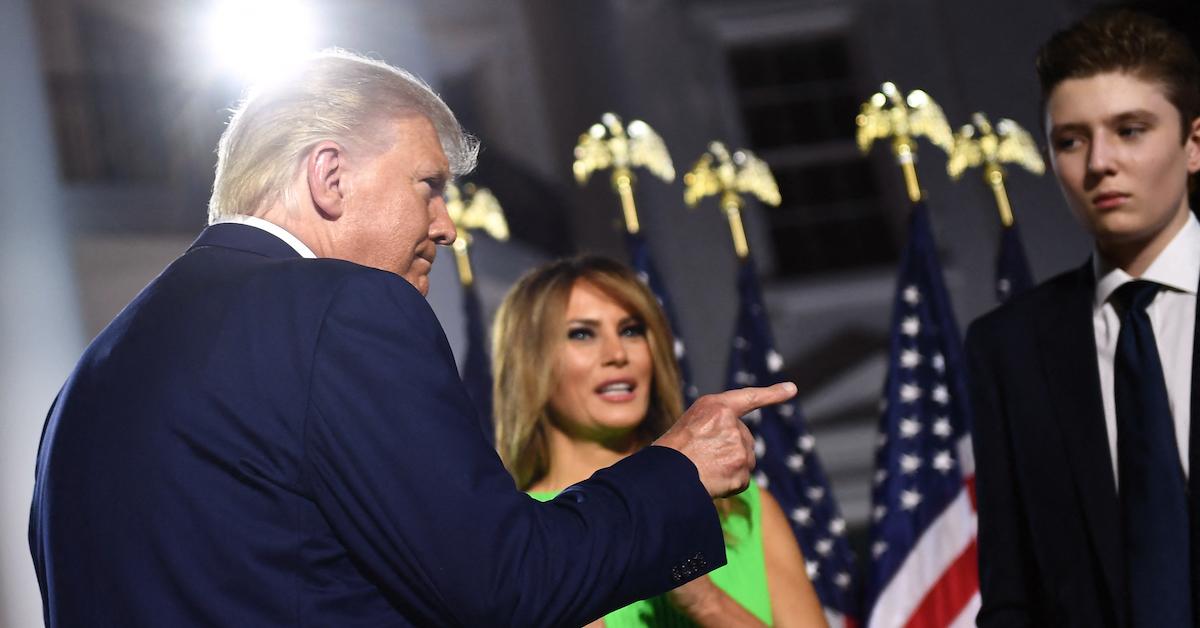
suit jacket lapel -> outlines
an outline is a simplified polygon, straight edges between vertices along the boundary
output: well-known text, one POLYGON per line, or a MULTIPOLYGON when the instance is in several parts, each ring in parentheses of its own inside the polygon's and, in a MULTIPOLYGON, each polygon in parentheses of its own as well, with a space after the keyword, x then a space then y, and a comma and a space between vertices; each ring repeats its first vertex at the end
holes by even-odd
POLYGON ((1073 279, 1053 301, 1057 307, 1039 319, 1038 328, 1042 362, 1054 413, 1064 435, 1068 463, 1083 505, 1087 528, 1115 604, 1120 626, 1124 621, 1124 575, 1120 529, 1120 515, 1102 400, 1093 324, 1094 279, 1090 261, 1073 275, 1073 279))

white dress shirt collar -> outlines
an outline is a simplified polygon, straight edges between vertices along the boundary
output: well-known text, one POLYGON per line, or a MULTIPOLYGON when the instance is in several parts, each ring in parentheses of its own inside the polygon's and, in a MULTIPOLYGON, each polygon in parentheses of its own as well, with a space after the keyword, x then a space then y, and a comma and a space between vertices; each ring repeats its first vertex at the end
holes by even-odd
POLYGON ((295 236, 277 224, 254 216, 237 214, 225 217, 214 222, 211 224, 234 223, 245 224, 268 232, 282 240, 297 252, 301 257, 312 259, 317 257, 312 250, 295 236))
MULTIPOLYGON (((1189 212, 1187 223, 1151 264, 1140 278, 1161 284, 1173 290, 1195 295, 1200 278, 1200 257, 1196 253, 1200 248, 1200 224, 1195 215, 1189 212)), ((1094 307, 1098 308, 1102 306, 1116 289, 1135 278, 1119 268, 1109 266, 1098 253, 1094 252, 1092 260, 1096 282, 1094 307)))

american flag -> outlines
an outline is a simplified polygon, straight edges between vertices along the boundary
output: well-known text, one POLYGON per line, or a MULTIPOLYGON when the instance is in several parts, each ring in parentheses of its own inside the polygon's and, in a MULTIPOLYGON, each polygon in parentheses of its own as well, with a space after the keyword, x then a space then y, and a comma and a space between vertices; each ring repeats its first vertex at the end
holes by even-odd
MULTIPOLYGON (((832 626, 855 625, 856 597, 854 558, 846 537, 846 525, 831 491, 829 482, 815 450, 815 442, 796 402, 792 401, 752 412, 744 418, 754 437, 757 460, 756 482, 771 492, 789 518, 805 558, 808 574, 832 626)), ((728 384, 730 388, 754 385, 765 386, 781 381, 782 357, 776 350, 754 263, 747 258, 740 266, 738 278, 739 303, 738 316, 729 354, 728 384)))
POLYGON ((973 626, 979 603, 976 549, 976 516, 973 497, 974 463, 970 443, 971 427, 961 343, 935 247, 927 208, 920 202, 912 208, 909 238, 901 263, 893 308, 889 363, 876 454, 870 546, 872 561, 865 587, 867 627, 908 626, 973 626))
POLYGON ((492 416, 492 389, 493 383, 487 341, 486 327, 480 300, 475 285, 462 285, 462 300, 464 312, 466 337, 466 355, 462 369, 461 378, 476 409, 481 427, 489 443, 494 443, 494 432, 492 416))
POLYGON ((647 241, 640 234, 626 233, 626 242, 632 268, 656 297, 666 315, 675 340, 674 348, 682 382, 685 405, 690 405, 698 398, 699 393, 692 377, 685 344, 682 337, 673 306, 665 285, 654 264, 647 241))
POLYGON ((996 260, 996 293, 997 301, 1002 303, 1012 296, 1026 290, 1034 285, 1033 279, 1017 225, 1014 223, 1002 229, 999 247, 996 260))

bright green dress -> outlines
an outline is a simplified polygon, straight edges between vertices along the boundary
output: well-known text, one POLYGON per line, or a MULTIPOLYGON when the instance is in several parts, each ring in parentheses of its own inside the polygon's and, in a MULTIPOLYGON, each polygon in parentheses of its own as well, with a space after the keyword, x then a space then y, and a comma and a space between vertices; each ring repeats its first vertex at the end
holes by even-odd
MULTIPOLYGON (((730 514, 722 517, 722 525, 726 542, 727 564, 709 574, 714 584, 767 625, 773 625, 766 576, 762 538, 760 488, 752 481, 746 491, 732 498, 736 503, 730 514)), ((608 614, 604 618, 606 628, 674 627, 695 626, 692 621, 670 604, 665 594, 636 602, 608 614)), ((550 501, 557 493, 545 492, 529 492, 531 496, 540 501, 550 501)))

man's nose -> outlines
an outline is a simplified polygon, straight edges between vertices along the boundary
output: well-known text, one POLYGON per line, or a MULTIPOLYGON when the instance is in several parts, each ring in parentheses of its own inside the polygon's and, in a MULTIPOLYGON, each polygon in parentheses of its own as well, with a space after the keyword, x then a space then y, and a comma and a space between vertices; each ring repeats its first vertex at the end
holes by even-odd
POLYGON ((440 197, 433 200, 432 213, 432 218, 429 230, 429 237, 435 244, 442 245, 452 245, 457 238, 457 234, 456 227, 453 222, 449 217, 444 198, 440 197))
POLYGON ((1103 132, 1094 136, 1088 147, 1088 158, 1087 165, 1089 173, 1099 175, 1112 173, 1115 166, 1114 148, 1110 139, 1103 132))

